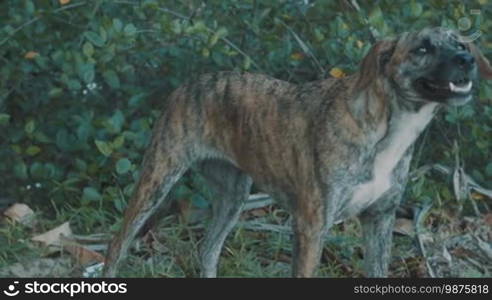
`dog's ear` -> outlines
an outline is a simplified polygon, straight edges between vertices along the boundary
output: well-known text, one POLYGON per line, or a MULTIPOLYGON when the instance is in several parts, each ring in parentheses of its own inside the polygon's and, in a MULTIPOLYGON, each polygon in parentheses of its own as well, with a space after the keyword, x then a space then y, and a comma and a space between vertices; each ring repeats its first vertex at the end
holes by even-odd
POLYGON ((359 74, 358 80, 355 88, 359 91, 361 91, 369 86, 373 81, 375 79, 382 74, 385 66, 390 60, 393 54, 396 44, 396 40, 392 39, 385 40, 379 41, 370 49, 368 53, 364 58, 361 64, 359 74))
POLYGON ((482 53, 473 43, 469 43, 469 48, 471 53, 474 57, 478 67, 478 71, 479 71, 481 77, 485 79, 492 79, 492 68, 489 61, 482 53))

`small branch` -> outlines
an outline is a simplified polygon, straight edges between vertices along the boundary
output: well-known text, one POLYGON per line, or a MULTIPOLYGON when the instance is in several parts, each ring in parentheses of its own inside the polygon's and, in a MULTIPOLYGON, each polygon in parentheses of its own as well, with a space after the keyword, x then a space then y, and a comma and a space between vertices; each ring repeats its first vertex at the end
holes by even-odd
MULTIPOLYGON (((441 164, 434 164, 432 165, 426 165, 421 167, 413 172, 410 176, 411 180, 413 181, 417 179, 431 170, 435 170, 441 173, 446 175, 450 175, 455 172, 449 167, 445 166, 441 164)), ((492 198, 492 189, 487 189, 483 187, 479 184, 469 175, 463 172, 462 179, 464 183, 466 183, 468 189, 471 189, 477 192, 490 198, 492 198)))
POLYGON ((0 41, 0 46, 4 44, 6 42, 19 31, 33 23, 39 20, 41 18, 39 17, 35 17, 20 26, 12 31, 14 32, 9 33, 7 37, 0 41))
POLYGON ((283 234, 291 234, 292 232, 291 228, 287 226, 271 224, 258 221, 247 221, 243 222, 238 222, 238 226, 249 230, 258 231, 266 231, 275 232, 283 234))
MULTIPOLYGON (((252 65, 257 69, 261 71, 263 71, 248 54, 243 51, 236 45, 231 41, 225 37, 221 37, 220 40, 222 41, 232 48, 251 61, 252 65)), ((190 17, 184 15, 164 7, 159 7, 158 10, 172 15, 179 18, 187 20, 191 20, 190 17)), ((214 31, 206 26, 206 31, 214 33, 214 31)), ((116 2, 119 3, 130 4, 125 1, 120 1, 116 2)))
MULTIPOLYGON (((31 19, 25 23, 18 27, 5 38, 4 39, 0 41, 0 46, 4 44, 18 32, 24 28, 36 22, 41 19, 42 16, 38 16, 31 19)), ((62 11, 81 6, 86 4, 85 1, 68 5, 61 7, 57 9, 53 10, 53 13, 57 13, 62 11)))
POLYGON ((380 35, 378 31, 370 24, 368 19, 367 18, 362 16, 361 10, 359 5, 357 2, 357 0, 346 0, 346 4, 347 3, 349 7, 351 7, 360 14, 363 19, 364 23, 368 26, 370 38, 372 43, 374 43, 380 35))
POLYGON ((246 211, 260 208, 265 207, 272 204, 273 200, 269 195, 265 194, 253 194, 251 195, 250 195, 243 208, 243 211, 246 211))
POLYGON ((190 18, 189 17, 174 11, 166 8, 160 7, 159 6, 158 10, 172 15, 176 17, 188 20, 190 20, 190 18))
POLYGON ((321 78, 325 78, 326 74, 325 70, 324 69, 319 61, 310 48, 301 39, 291 27, 286 24, 286 23, 279 19, 277 19, 293 36, 296 41, 299 45, 304 53, 308 54, 311 58, 313 60, 314 64, 319 70, 318 70, 321 76, 321 78))

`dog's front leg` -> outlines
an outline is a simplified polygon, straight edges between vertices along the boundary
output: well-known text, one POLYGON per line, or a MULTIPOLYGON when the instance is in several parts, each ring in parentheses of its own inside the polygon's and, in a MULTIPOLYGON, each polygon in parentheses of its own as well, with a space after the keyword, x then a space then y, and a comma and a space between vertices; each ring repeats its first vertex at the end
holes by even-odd
POLYGON ((413 147, 410 147, 393 172, 393 186, 379 199, 365 210, 360 216, 363 236, 364 252, 364 267, 365 275, 369 277, 386 277, 391 256, 392 240, 392 236, 395 220, 395 212, 401 201, 402 197, 407 181, 413 147))
MULTIPOLYGON (((386 277, 391 254, 392 238, 392 234, 395 218, 395 212, 397 205, 386 209, 379 210, 377 207, 372 207, 364 212, 360 217, 363 235, 364 253, 364 267, 365 275, 369 277, 386 277)), ((399 201, 392 200, 398 203, 399 201)))

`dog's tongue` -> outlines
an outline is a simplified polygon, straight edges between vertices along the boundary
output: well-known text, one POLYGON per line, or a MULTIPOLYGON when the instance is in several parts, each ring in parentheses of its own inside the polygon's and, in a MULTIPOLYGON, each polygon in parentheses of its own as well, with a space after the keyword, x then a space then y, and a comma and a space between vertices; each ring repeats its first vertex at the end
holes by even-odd
POLYGON ((471 81, 467 81, 469 82, 465 84, 454 84, 453 82, 449 82, 449 88, 452 92, 461 93, 467 93, 471 90, 472 86, 472 82, 471 81))

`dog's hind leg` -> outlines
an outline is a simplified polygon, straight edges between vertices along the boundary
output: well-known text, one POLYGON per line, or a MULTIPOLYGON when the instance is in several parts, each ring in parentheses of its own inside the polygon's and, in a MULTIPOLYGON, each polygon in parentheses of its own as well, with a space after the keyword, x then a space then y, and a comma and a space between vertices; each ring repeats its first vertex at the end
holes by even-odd
POLYGON ((103 272, 103 276, 108 277, 115 277, 119 261, 124 257, 131 243, 136 235, 145 223, 165 201, 170 199, 170 197, 166 197, 172 187, 188 168, 193 160, 193 156, 191 152, 182 151, 181 149, 174 149, 166 150, 159 139, 154 139, 150 147, 145 156, 139 180, 136 186, 132 197, 125 211, 122 227, 119 232, 113 240, 108 250, 103 272))
POLYGON ((312 277, 314 274, 320 260, 323 243, 323 237, 329 226, 326 226, 324 218, 321 214, 315 212, 309 216, 299 213, 294 214, 293 230, 294 234, 293 245, 293 266, 292 273, 294 277, 312 277))
POLYGON ((223 244, 227 236, 236 223, 239 217, 244 203, 249 195, 252 183, 252 179, 245 173, 228 162, 219 160, 207 160, 200 163, 200 171, 209 184, 215 194, 212 203, 212 210, 213 216, 201 245, 200 250, 201 277, 216 277, 218 261, 223 244))

